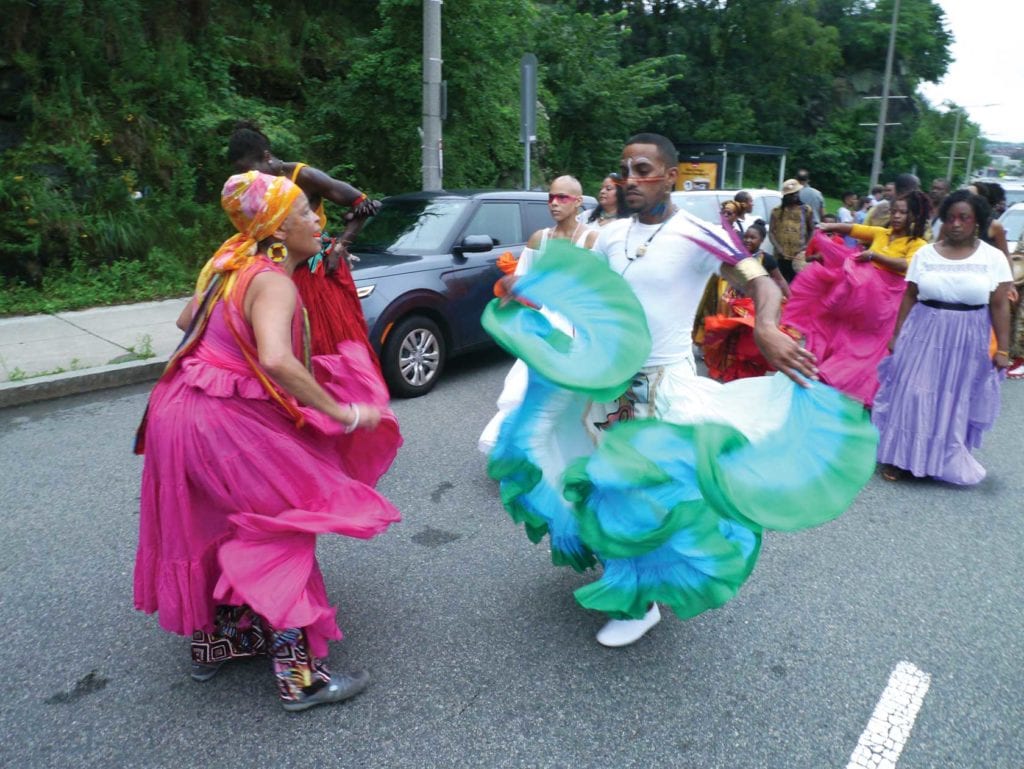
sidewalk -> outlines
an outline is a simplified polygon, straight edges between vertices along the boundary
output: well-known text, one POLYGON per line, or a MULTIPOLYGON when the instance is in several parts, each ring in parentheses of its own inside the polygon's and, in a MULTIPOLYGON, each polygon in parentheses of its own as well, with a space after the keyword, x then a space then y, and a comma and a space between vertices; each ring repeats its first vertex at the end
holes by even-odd
POLYGON ((0 318, 0 408, 112 387, 156 380, 183 335, 174 323, 188 299, 177 299, 46 315, 0 318))

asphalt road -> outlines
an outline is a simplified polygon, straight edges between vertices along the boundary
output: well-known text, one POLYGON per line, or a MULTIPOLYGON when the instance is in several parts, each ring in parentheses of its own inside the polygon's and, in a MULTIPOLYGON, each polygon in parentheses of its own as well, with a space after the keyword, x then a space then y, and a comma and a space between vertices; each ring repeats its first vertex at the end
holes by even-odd
POLYGON ((991 475, 979 488, 961 489, 930 482, 889 483, 874 478, 844 517, 808 533, 767 535, 759 564, 736 600, 686 623, 669 616, 642 641, 624 650, 606 650, 592 639, 603 618, 577 608, 570 593, 588 578, 550 565, 545 548, 531 545, 504 513, 474 441, 491 413, 509 360, 492 354, 456 367, 446 381, 428 397, 395 403, 407 442, 381 488, 402 509, 405 521, 372 542, 323 539, 320 561, 347 640, 332 647, 331 664, 369 667, 372 687, 350 703, 290 715, 280 710, 266 661, 238 662, 205 685, 188 680, 188 641, 162 632, 154 619, 133 611, 131 587, 141 460, 129 452, 148 388, 134 387, 0 411, 0 599, 5 661, 0 709, 0 765, 15 767, 201 767, 220 765, 355 767, 690 767, 697 769, 827 769, 846 767, 895 666, 906 660, 930 676, 930 685, 897 767, 1019 768, 1024 766, 1024 615, 1021 586, 1023 527, 1020 437, 1024 432, 1024 381, 1004 385, 1004 413, 979 456, 991 475))

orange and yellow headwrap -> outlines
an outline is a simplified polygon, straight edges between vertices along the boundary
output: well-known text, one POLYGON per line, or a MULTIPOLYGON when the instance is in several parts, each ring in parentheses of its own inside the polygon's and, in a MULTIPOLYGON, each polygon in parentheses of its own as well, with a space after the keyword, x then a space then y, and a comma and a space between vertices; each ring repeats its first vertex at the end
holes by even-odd
POLYGON ((255 256, 258 243, 273 234, 287 218, 297 197, 301 194, 301 189, 286 177, 268 175, 255 170, 231 176, 222 188, 221 205, 239 232, 223 243, 204 267, 197 282, 196 291, 199 295, 205 290, 213 276, 218 273, 234 272, 252 262, 255 256))

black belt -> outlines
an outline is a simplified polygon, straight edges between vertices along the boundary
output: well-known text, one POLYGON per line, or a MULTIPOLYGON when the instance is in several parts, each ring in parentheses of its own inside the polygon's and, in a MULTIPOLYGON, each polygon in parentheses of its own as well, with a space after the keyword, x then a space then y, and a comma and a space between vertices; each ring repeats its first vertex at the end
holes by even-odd
POLYGON ((937 309, 959 311, 970 311, 982 309, 988 306, 984 304, 974 305, 947 302, 935 300, 920 300, 923 305, 937 309))

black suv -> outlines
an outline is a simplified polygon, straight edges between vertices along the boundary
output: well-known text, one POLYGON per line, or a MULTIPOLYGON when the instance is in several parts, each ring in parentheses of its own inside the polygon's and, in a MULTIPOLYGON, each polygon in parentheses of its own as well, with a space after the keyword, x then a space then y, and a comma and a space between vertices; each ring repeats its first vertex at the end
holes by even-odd
MULTIPOLYGON (((479 323, 483 309, 493 297, 493 285, 502 275, 495 262, 506 251, 518 256, 532 232, 553 225, 545 193, 508 191, 415 192, 386 198, 379 213, 368 221, 350 250, 360 260, 351 266, 372 340, 393 396, 413 397, 425 394, 436 384, 448 358, 493 345, 479 323)), ((585 198, 585 206, 595 206, 593 198, 585 198)))

